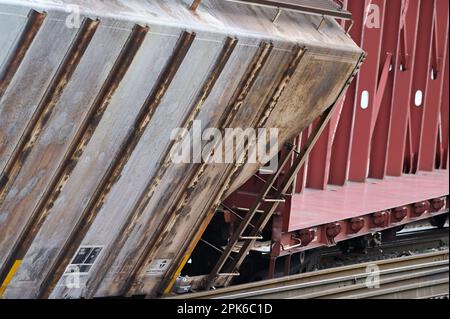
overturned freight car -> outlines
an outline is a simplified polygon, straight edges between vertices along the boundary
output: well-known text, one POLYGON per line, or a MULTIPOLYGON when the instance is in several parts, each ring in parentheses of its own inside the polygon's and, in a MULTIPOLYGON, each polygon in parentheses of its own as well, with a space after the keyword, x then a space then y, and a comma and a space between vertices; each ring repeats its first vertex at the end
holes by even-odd
POLYGON ((349 15, 332 1, 284 1, 271 6, 271 1, 243 1, 205 0, 201 2, 188 0, 112 1, 0 0, 0 173, 0 279, 3 298, 84 298, 139 295, 154 296, 170 286, 186 259, 193 242, 198 241, 205 223, 226 195, 239 187, 265 163, 259 162, 243 166, 239 163, 212 163, 197 160, 174 162, 171 156, 190 137, 196 123, 201 123, 201 131, 214 126, 222 132, 227 128, 275 128, 279 130, 277 151, 326 110, 324 124, 357 71, 364 54, 340 26, 339 19, 348 19, 349 15), (78 282, 70 281, 74 270, 79 275, 78 282))

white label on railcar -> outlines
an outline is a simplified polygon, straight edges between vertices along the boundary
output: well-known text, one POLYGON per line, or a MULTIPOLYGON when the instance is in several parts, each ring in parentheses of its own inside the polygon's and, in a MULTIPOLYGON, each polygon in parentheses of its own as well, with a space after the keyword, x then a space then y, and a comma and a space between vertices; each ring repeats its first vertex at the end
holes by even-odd
POLYGON ((159 276, 164 274, 169 267, 172 261, 172 259, 157 259, 153 261, 152 261, 147 270, 146 275, 151 276, 159 276))
POLYGON ((66 269, 65 274, 84 274, 84 275, 88 274, 91 269, 98 258, 104 246, 80 246, 78 250, 73 258, 71 262, 66 269))

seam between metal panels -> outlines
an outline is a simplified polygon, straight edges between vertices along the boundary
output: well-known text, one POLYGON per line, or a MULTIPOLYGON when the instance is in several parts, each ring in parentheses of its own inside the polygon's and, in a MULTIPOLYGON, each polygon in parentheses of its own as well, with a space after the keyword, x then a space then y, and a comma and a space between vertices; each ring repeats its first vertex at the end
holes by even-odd
MULTIPOLYGON (((144 212, 147 205, 171 163, 171 154, 177 146, 179 142, 183 140, 186 135, 185 131, 177 136, 172 142, 163 156, 162 164, 154 176, 145 187, 140 197, 137 201, 122 228, 111 247, 117 251, 119 251, 126 241, 127 237, 134 227, 137 221, 144 212)), ((227 37, 220 53, 206 81, 203 85, 195 101, 190 113, 185 118, 180 126, 189 131, 191 128, 195 119, 203 108, 204 104, 210 95, 213 89, 234 51, 238 42, 236 38, 227 37)), ((101 274, 97 274, 93 280, 88 292, 87 298, 92 298, 98 288, 103 277, 113 261, 114 254, 110 254, 102 264, 101 269, 101 274)))
POLYGON ((25 255, 52 207, 56 201, 91 139, 113 96, 119 86, 144 40, 147 33, 148 28, 136 26, 133 30, 113 66, 109 74, 78 131, 62 161, 40 201, 34 210, 32 217, 4 266, 0 271, 0 282, 7 272, 16 259, 22 259, 25 255))
POLYGON ((38 106, 31 120, 28 124, 1 176, 0 189, 0 204, 2 203, 6 195, 22 167, 48 121, 59 99, 70 80, 95 33, 99 22, 89 19, 85 19, 81 27, 64 58, 38 106))
MULTIPOLYGON (((183 251, 185 251, 184 256, 177 257, 177 263, 182 265, 186 263, 194 249, 210 220, 214 214, 210 212, 214 212, 220 204, 222 197, 226 192, 230 186, 233 179, 236 173, 242 165, 236 164, 229 171, 224 173, 223 176, 228 176, 225 182, 213 198, 214 202, 205 207, 211 206, 208 210, 207 214, 204 219, 197 228, 198 230, 193 235, 193 240, 189 240, 189 243, 184 243, 183 251)), ((265 123, 278 102, 280 97, 293 75, 305 54, 306 52, 306 48, 297 46, 293 51, 291 60, 281 79, 266 105, 260 117, 250 125, 254 126, 258 124, 261 128, 265 123)), ((163 281, 159 288, 159 292, 163 292, 167 293, 172 287, 175 282, 178 273, 182 270, 182 266, 177 265, 179 269, 171 270, 170 282, 163 281)), ((248 149, 248 145, 244 149, 244 154, 247 154, 248 149)))
POLYGON ((4 64, 5 68, 0 77, 0 101, 7 88, 9 85, 20 66, 25 56, 32 44, 44 21, 46 17, 46 13, 40 13, 34 10, 30 10, 27 21, 19 37, 18 41, 16 45, 9 54, 4 64))
POLYGON ((122 171, 152 118, 156 110, 169 88, 178 70, 185 58, 195 38, 195 33, 183 32, 172 56, 168 62, 156 85, 144 103, 130 132, 122 143, 118 153, 99 184, 94 194, 88 204, 74 230, 68 237, 68 239, 53 268, 43 282, 39 296, 43 298, 48 297, 60 278, 75 252, 102 206, 111 189, 121 176, 122 171))
MULTIPOLYGON (((264 42, 260 46, 251 63, 250 64, 248 69, 237 89, 228 107, 228 111, 221 118, 219 126, 223 129, 233 120, 242 106, 244 101, 253 87, 273 48, 272 44, 264 42)), ((161 232, 162 236, 154 237, 150 237, 150 243, 143 247, 150 247, 148 252, 143 252, 137 263, 133 268, 132 274, 129 279, 128 277, 124 286, 124 293, 130 294, 134 283, 134 279, 142 273, 142 269, 146 266, 147 262, 152 256, 160 245, 167 234, 167 225, 170 221, 170 220, 179 215, 179 209, 174 209, 173 215, 164 219, 160 224, 165 230, 161 232)), ((204 173, 206 164, 202 163, 192 175, 183 192, 180 194, 178 199, 174 201, 174 205, 180 202, 185 202, 182 199, 197 183, 199 177, 204 173)))

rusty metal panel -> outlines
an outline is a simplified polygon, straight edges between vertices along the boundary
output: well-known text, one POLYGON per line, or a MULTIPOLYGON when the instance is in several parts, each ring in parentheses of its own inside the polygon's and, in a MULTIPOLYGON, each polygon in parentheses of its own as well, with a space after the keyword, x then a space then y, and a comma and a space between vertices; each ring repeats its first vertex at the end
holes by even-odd
MULTIPOLYGON (((168 156, 175 143, 169 139, 173 128, 184 127, 193 132, 193 120, 202 120, 201 132, 210 127, 276 127, 280 129, 280 145, 291 138, 333 103, 363 53, 332 18, 290 12, 280 17, 275 26, 267 16, 267 11, 276 9, 218 0, 207 1, 205 6, 194 14, 181 0, 159 0, 148 2, 113 0, 105 2, 67 1, 0 1, 1 11, 12 13, 33 9, 47 14, 23 56, 9 83, 3 81, 6 90, 0 101, 1 171, 5 177, 0 202, 0 278, 9 271, 16 260, 23 260, 5 293, 5 298, 68 297, 87 297, 158 293, 163 274, 149 277, 148 269, 156 259, 172 259, 171 269, 176 267, 201 224, 226 193, 234 190, 258 169, 259 165, 209 164, 201 163, 173 164, 168 156), (81 247, 96 247, 96 261, 82 279, 80 290, 65 287, 64 272, 81 247), (78 5, 83 23, 80 29, 65 26, 67 4, 78 5), (22 111, 10 109, 12 105, 19 105, 22 111), (234 19, 240 14, 246 14, 246 19, 234 19), (19 117, 17 128, 11 125, 19 117)), ((23 15, 16 18, 23 23, 23 15)), ((17 26, 10 31, 17 33, 17 26)))
MULTIPOLYGON (((7 30, 8 28, 9 32, 2 32, 0 35, 0 47, 3 48, 0 54, 0 69, 3 70, 3 66, 5 63, 10 51, 14 49, 16 41, 20 36, 23 32, 23 30, 26 26, 27 21, 30 21, 27 18, 29 11, 27 8, 17 8, 17 11, 12 14, 4 13, 0 13, 0 30, 7 30)), ((2 79, 7 75, 2 72, 0 76, 2 79)))
MULTIPOLYGON (((91 198, 117 153, 121 143, 126 137, 131 129, 140 107, 145 101, 168 58, 164 53, 173 49, 177 41, 177 35, 169 36, 160 35, 157 33, 148 35, 141 48, 130 66, 129 70, 115 94, 112 98, 102 120, 97 127, 91 141, 85 150, 61 194, 55 202, 47 221, 44 225, 30 249, 29 256, 33 256, 45 248, 49 240, 57 247, 62 248, 67 239, 67 235, 79 221, 91 198), (65 223, 56 228, 52 226, 60 219, 61 214, 65 214, 65 223), (77 197, 71 197, 72 193, 78 193, 77 197)), ((52 250, 42 255, 38 260, 42 260, 42 269, 37 273, 38 277, 33 279, 45 278, 50 263, 56 259, 58 251, 52 250)), ((131 28, 121 31, 126 37, 130 34, 131 28)), ((34 256, 30 261, 30 267, 35 267, 36 261, 34 256)), ((27 262, 25 258, 23 268, 27 267, 27 262)))
MULTIPOLYGON (((1 211, 12 212, 2 224, 2 228, 13 228, 17 230, 16 236, 10 235, 7 239, 2 237, 2 247, 13 249, 13 244, 21 233, 26 232, 25 228, 36 209, 43 195, 47 190, 51 181, 55 176, 60 164, 65 162, 64 157, 80 129, 81 125, 105 80, 112 66, 111 62, 115 60, 127 38, 127 34, 112 28, 101 28, 96 31, 89 49, 85 53, 70 81, 60 97, 48 119, 48 123, 40 133, 35 145, 31 148, 26 159, 23 163, 19 173, 15 179, 12 188, 7 194, 1 205, 1 211), (105 39, 115 39, 106 46, 105 39), (90 83, 89 87, 84 87, 84 83, 90 83), (17 215, 13 212, 22 212, 17 215), (99 63, 103 68, 98 68, 99 63)), ((2 261, 10 252, 2 253, 2 261)))
MULTIPOLYGON (((198 221, 198 212, 208 213, 208 206, 213 205, 216 195, 226 182, 225 172, 230 168, 229 164, 212 164, 208 165, 196 165, 191 168, 189 175, 193 176, 191 181, 187 181, 176 196, 164 195, 170 199, 164 206, 152 200, 146 209, 147 215, 150 211, 149 208, 153 207, 157 212, 160 206, 164 210, 177 212, 181 218, 192 219, 194 228, 198 221), (176 201, 177 197, 186 200, 176 201)), ((271 54, 263 59, 264 63, 256 80, 245 94, 245 98, 237 113, 233 117, 230 107, 225 111, 224 116, 228 118, 234 118, 228 127, 254 127, 251 123, 255 121, 255 115, 261 112, 265 105, 265 101, 271 98, 275 80, 281 77, 284 67, 280 69, 280 65, 285 66, 289 60, 290 52, 275 50, 262 54, 271 54)), ((154 259, 173 259, 178 252, 176 246, 184 245, 186 233, 190 229, 177 227, 171 230, 167 237, 173 239, 169 240, 155 237, 149 230, 137 238, 144 239, 140 248, 141 252, 135 255, 147 255, 136 275, 138 282, 142 282, 143 287, 126 287, 122 284, 120 289, 132 289, 131 294, 154 290, 160 280, 157 276, 147 276, 147 263, 154 259), (145 246, 145 242, 156 243, 149 247, 145 246)), ((158 219, 147 219, 144 229, 154 229, 158 224, 158 219)), ((122 261, 128 264, 132 260, 133 255, 129 255, 122 261)), ((171 224, 178 224, 176 216, 172 216, 171 224)), ((255 51, 255 56, 259 57, 261 50, 255 51)), ((236 88, 239 92, 248 86, 236 88)), ((163 220, 168 216, 160 215, 159 219, 163 220)), ((220 128, 224 125, 219 122, 216 126, 220 128)), ((248 69, 254 70, 251 62, 248 69)))
MULTIPOLYGON (((0 170, 3 172, 18 143, 26 131, 28 123, 33 120, 34 113, 38 108, 40 101, 44 98, 45 90, 50 84, 54 75, 55 74, 64 55, 76 34, 76 30, 65 28, 64 24, 61 20, 61 13, 56 13, 52 14, 48 14, 33 42, 29 47, 25 56, 22 62, 15 73, 15 75, 2 95, 0 103, 0 111, 2 124, 0 128, 1 132, 0 137, 0 170)), ((5 64, 2 69, 7 69, 5 64)), ((3 174, 1 179, 4 180, 3 174)))
MULTIPOLYGON (((95 245, 101 237, 106 251, 118 248, 122 244, 120 238, 126 239, 124 227, 131 228, 140 212, 136 207, 142 200, 141 190, 159 188, 160 178, 165 175, 160 171, 164 168, 171 168, 166 164, 162 164, 169 161, 168 152, 174 144, 170 139, 173 126, 167 126, 167 119, 171 119, 175 127, 184 127, 183 120, 198 110, 191 108, 202 89, 202 85, 207 79, 210 69, 228 41, 224 38, 224 43, 217 41, 208 41, 208 35, 198 33, 175 78, 171 84, 171 89, 167 92, 135 150, 124 169, 122 173, 122 177, 113 187, 91 228, 82 241, 82 245, 95 245), (195 60, 198 55, 203 55, 203 60, 195 60), (186 85, 186 78, 190 78, 189 85, 186 85), (208 54, 201 54, 206 49, 208 54), (152 142, 158 140, 157 145, 152 142), (180 93, 184 98, 180 99, 180 93), (147 147, 154 144, 152 148, 147 147)), ((102 272, 108 264, 108 254, 103 254, 96 266, 99 270, 93 269, 88 278, 90 282, 88 289, 95 285, 92 281, 103 276, 102 272)), ((177 186, 172 178, 172 186, 177 186)), ((200 104, 198 111, 204 107, 200 104)), ((180 176, 184 176, 184 172, 180 172, 180 176)))

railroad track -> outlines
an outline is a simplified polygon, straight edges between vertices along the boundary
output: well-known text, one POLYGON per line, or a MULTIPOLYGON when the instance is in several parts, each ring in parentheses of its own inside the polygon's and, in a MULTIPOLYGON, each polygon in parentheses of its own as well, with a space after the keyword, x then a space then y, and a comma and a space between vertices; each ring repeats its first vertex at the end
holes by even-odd
POLYGON ((438 229, 431 227, 424 227, 422 228, 415 228, 406 230, 397 234, 396 238, 392 241, 387 242, 383 242, 381 246, 369 249, 365 254, 361 254, 361 252, 342 254, 341 250, 337 247, 332 247, 316 251, 320 257, 320 266, 319 270, 350 265, 360 263, 371 262, 375 260, 383 260, 398 257, 429 252, 434 249, 441 249, 449 246, 449 227, 438 229), (329 261, 333 259, 337 261, 329 261))
POLYGON ((441 251, 385 260, 374 261, 361 264, 329 269, 293 276, 203 292, 177 296, 171 298, 180 299, 338 299, 343 298, 348 299, 395 298, 399 299, 422 298, 438 298, 449 294, 449 250, 441 251))

